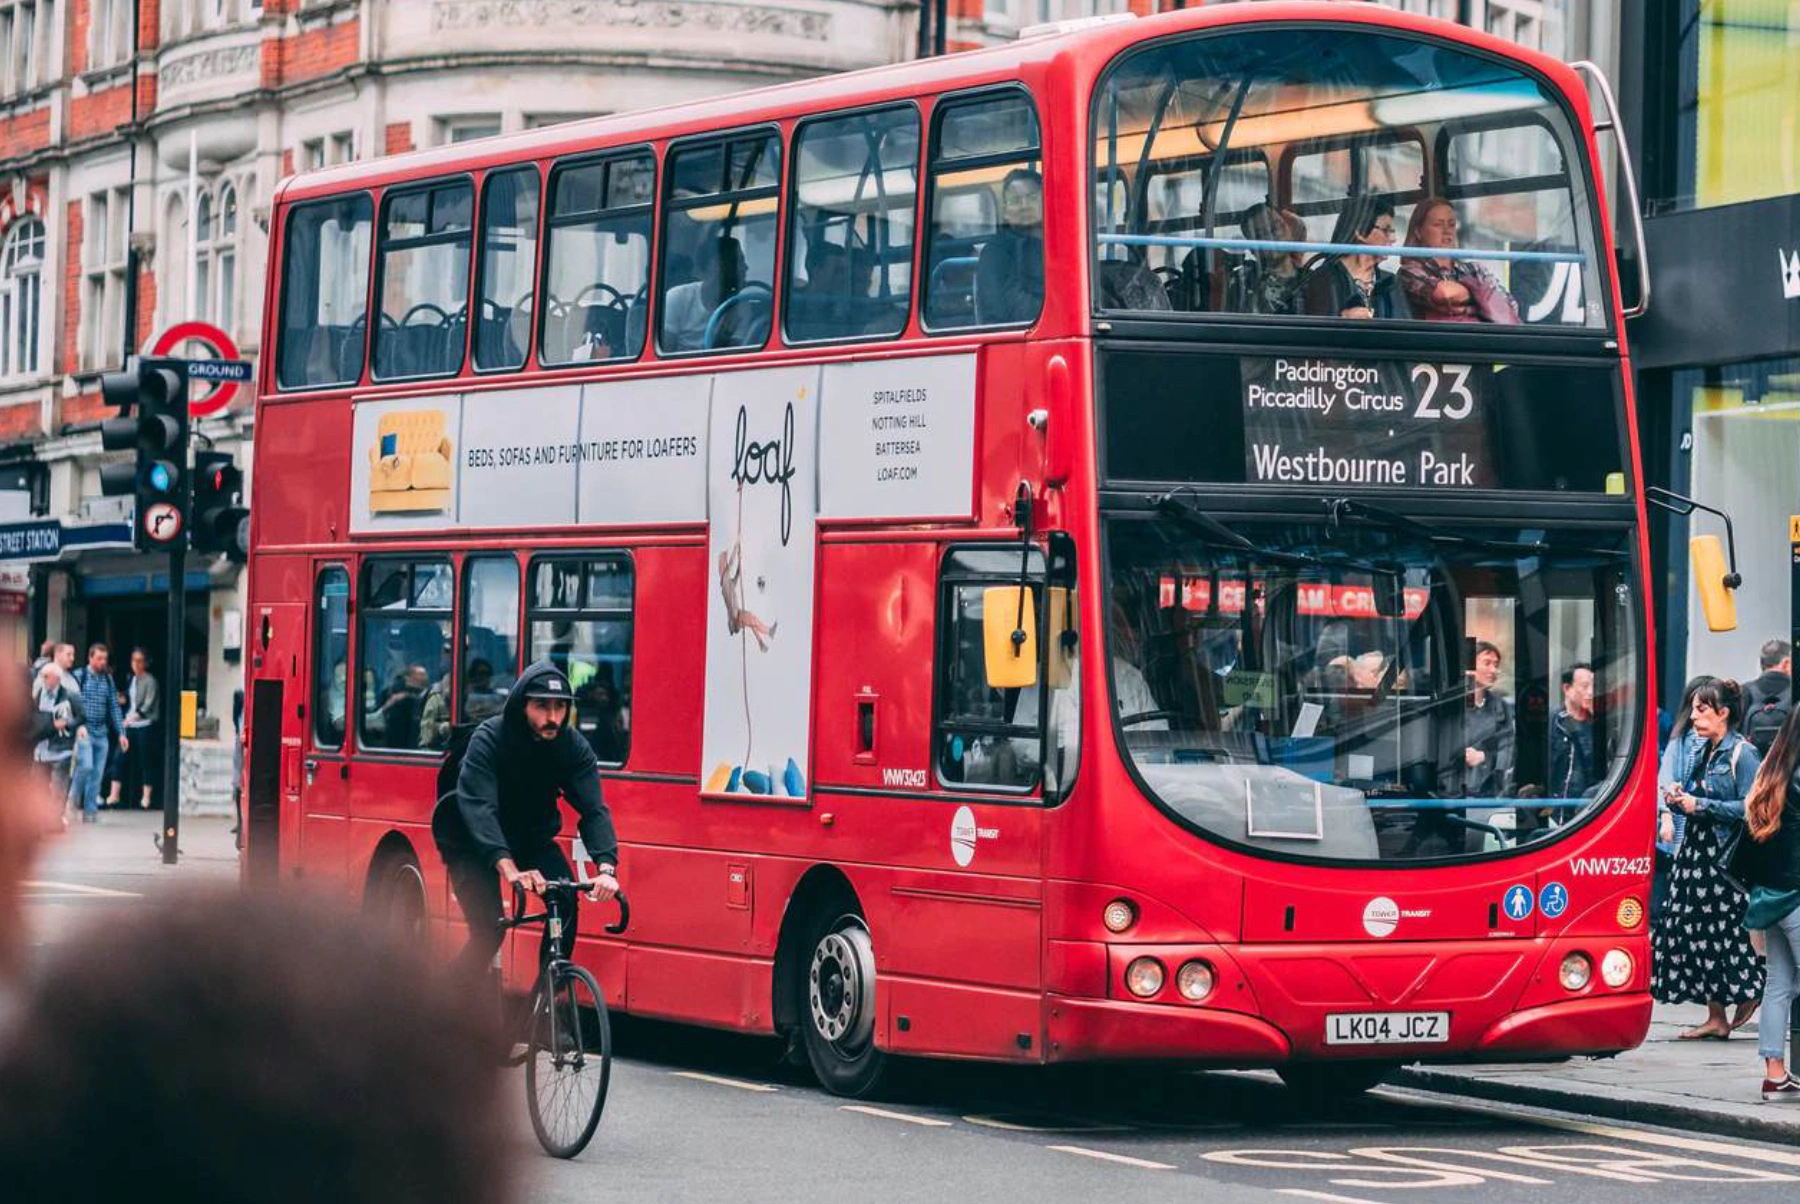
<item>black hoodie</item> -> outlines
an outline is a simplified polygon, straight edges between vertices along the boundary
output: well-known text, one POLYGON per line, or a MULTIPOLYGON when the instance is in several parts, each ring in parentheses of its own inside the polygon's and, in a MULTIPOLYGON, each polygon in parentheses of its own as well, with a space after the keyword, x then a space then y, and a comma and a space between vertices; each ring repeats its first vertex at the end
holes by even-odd
POLYGON ((566 797, 578 815, 578 829, 589 856, 599 863, 617 864, 617 842, 614 827, 601 793, 598 762, 586 739, 567 722, 553 739, 545 741, 532 731, 525 717, 526 694, 540 678, 567 675, 547 660, 528 666, 508 696, 502 713, 481 722, 470 736, 460 769, 455 795, 441 799, 433 815, 433 836, 446 855, 468 854, 491 866, 513 855, 513 849, 536 849, 554 841, 563 827, 557 797, 566 797))

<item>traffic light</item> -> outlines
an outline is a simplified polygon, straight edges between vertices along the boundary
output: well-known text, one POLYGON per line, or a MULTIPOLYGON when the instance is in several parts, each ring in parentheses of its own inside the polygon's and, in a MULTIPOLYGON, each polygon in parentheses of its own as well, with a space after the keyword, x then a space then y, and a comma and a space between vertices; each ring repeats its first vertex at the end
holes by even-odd
POLYGON ((138 358, 123 372, 105 374, 100 381, 105 402, 120 409, 122 416, 101 423, 102 446, 108 450, 136 450, 134 463, 103 466, 101 474, 102 492, 108 495, 135 494, 134 544, 140 551, 168 551, 183 537, 188 525, 189 482, 186 475, 189 432, 187 380, 183 361, 158 358, 138 358))
POLYGON ((191 546, 199 553, 223 553, 232 559, 241 562, 247 558, 247 545, 242 537, 248 512, 241 504, 243 476, 232 454, 219 452, 202 452, 195 455, 193 504, 190 530, 191 546))

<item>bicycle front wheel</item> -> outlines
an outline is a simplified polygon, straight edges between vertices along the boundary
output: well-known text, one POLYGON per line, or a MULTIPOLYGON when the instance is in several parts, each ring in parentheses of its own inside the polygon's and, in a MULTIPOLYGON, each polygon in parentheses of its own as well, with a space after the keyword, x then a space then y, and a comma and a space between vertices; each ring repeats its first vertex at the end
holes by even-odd
POLYGON ((610 1078, 611 1038, 607 1010, 598 982, 586 969, 567 963, 556 963, 535 995, 526 1064, 528 1106, 533 1129, 546 1152, 558 1158, 573 1158, 585 1148, 595 1131, 604 1107, 610 1078))

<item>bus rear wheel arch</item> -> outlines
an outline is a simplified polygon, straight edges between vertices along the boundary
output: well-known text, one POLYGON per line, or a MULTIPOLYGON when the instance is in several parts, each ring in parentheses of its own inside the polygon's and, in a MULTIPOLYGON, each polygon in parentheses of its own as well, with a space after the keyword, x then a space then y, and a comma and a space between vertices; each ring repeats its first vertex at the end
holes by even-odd
POLYGON ((776 1009, 777 1023, 794 1034, 796 1051, 802 1054, 821 1085, 834 1094, 862 1099, 879 1091, 893 1060, 876 1046, 877 980, 874 938, 855 893, 837 871, 821 868, 803 879, 791 903, 780 940, 776 1009))
POLYGON ((428 934, 428 907, 426 886, 420 862, 411 845, 402 837, 391 835, 384 839, 372 859, 365 886, 363 908, 365 916, 420 949, 428 934))

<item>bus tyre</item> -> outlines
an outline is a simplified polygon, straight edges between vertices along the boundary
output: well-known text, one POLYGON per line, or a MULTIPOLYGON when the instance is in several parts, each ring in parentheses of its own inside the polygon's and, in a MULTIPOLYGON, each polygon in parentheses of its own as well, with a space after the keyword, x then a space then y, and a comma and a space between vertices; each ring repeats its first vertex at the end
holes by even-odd
POLYGON ((1277 1068, 1277 1073, 1291 1092, 1307 1101, 1324 1102, 1355 1097, 1376 1087, 1393 1075, 1398 1068, 1398 1063, 1382 1062, 1316 1062, 1288 1064, 1277 1068))
POLYGON ((369 896, 369 915, 390 933, 412 942, 422 942, 427 934, 427 908, 425 884, 419 864, 410 856, 389 856, 378 869, 369 896))
POLYGON ((799 995, 804 1015, 801 1021, 802 1042, 814 1075, 827 1090, 842 1097, 863 1098, 875 1093, 888 1070, 889 1058, 875 1046, 875 961, 872 940, 863 917, 855 909, 823 908, 813 924, 797 971, 801 976, 799 995))

